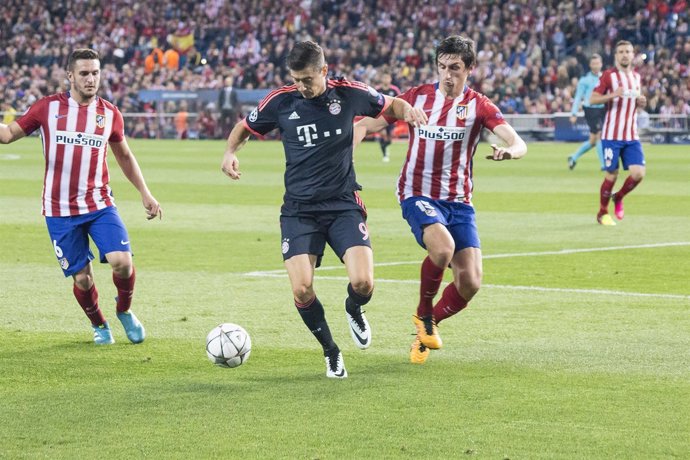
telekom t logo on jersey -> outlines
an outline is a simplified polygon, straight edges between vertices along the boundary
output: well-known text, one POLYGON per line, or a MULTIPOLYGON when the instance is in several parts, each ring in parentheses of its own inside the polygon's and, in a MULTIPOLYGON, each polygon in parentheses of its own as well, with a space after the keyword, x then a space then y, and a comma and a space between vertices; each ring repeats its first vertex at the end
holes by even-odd
MULTIPOLYGON (((296 127, 298 135, 298 140, 302 142, 306 142, 303 147, 311 147, 316 145, 311 141, 319 139, 319 133, 317 132, 317 128, 315 124, 309 124, 307 125, 301 125, 296 127)), ((323 138, 327 138, 331 136, 331 131, 325 131, 321 134, 323 138)), ((342 134, 342 130, 339 128, 335 130, 335 135, 339 135, 342 134)))

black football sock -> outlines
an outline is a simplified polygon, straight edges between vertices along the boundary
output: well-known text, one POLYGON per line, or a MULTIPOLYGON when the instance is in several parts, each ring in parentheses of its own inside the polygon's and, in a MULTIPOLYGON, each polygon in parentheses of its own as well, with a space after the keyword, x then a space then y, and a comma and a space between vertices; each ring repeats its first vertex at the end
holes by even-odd
POLYGON ((346 310, 351 314, 360 312, 360 307, 368 303, 372 297, 372 293, 366 296, 363 296, 354 291, 351 283, 347 285, 348 297, 346 300, 346 310))
POLYGON ((322 305, 316 296, 314 299, 305 304, 301 304, 295 301, 295 305, 305 324, 322 346, 325 352, 337 347, 333 339, 328 325, 325 318, 325 313, 322 305))

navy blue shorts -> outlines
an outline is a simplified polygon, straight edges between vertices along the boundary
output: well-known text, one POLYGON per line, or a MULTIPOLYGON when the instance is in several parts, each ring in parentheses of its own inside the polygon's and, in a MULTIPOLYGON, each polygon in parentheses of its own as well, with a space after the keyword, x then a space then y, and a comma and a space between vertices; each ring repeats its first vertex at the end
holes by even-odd
POLYGON ((444 225, 450 233, 455 243, 455 252, 470 247, 481 248, 480 240, 477 231, 474 208, 467 204, 438 200, 434 200, 424 197, 410 197, 401 203, 403 218, 406 219, 419 245, 426 249, 423 240, 424 227, 436 223, 444 225))
POLYGON ((589 128, 590 134, 596 134, 600 132, 602 128, 605 116, 606 110, 604 107, 599 108, 591 107, 583 107, 585 118, 589 128))
POLYGON ((605 170, 609 172, 613 172, 619 169, 619 164, 622 160, 623 170, 628 170, 630 165, 636 165, 645 166, 645 160, 640 141, 639 140, 629 141, 602 140, 602 146, 604 154, 605 164, 605 170))
POLYGON ((100 261, 103 263, 107 262, 105 255, 115 251, 126 251, 131 253, 131 248, 127 231, 115 207, 114 206, 82 215, 65 217, 46 217, 48 230, 57 259, 66 277, 76 274, 95 258, 89 247, 89 235, 100 252, 100 261))
POLYGON ((371 247, 368 228, 366 224, 366 219, 361 211, 355 210, 346 210, 341 212, 304 214, 299 216, 280 216, 283 261, 296 255, 309 254, 318 256, 316 266, 320 266, 326 243, 332 248, 341 261, 347 249, 356 246, 364 246, 371 247))

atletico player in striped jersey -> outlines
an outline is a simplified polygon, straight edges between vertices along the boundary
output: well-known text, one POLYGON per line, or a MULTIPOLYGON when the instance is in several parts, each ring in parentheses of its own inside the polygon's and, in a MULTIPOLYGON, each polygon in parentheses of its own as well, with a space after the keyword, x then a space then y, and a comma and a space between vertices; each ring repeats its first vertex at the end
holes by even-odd
POLYGON ((616 225, 608 212, 609 203, 613 199, 615 216, 619 220, 624 218, 623 198, 641 182, 645 175, 645 160, 637 130, 637 108, 646 106, 646 98, 641 92, 640 75, 633 70, 634 49, 631 42, 622 40, 615 45, 615 67, 605 71, 602 75, 598 86, 594 89, 590 99, 591 104, 605 103, 606 112, 601 137, 605 163, 605 177, 600 189, 600 209, 597 215, 597 222, 602 225, 611 226, 616 225), (618 174, 620 162, 630 173, 619 191, 612 193, 618 174))
POLYGON ((44 151, 45 165, 43 195, 43 211, 55 254, 65 276, 72 276, 74 281, 73 293, 92 325, 96 345, 114 344, 112 333, 98 303, 98 293, 95 286, 91 261, 94 257, 89 247, 89 235, 98 248, 102 262, 108 262, 113 268, 112 278, 117 290, 116 311, 130 341, 140 344, 145 338, 145 329, 130 309, 135 281, 135 275, 128 233, 116 209, 109 184, 109 175, 106 157, 109 144, 122 171, 140 193, 148 219, 163 215, 160 206, 149 190, 137 162, 126 141, 122 116, 117 107, 97 96, 100 79, 100 58, 96 51, 89 49, 76 49, 69 56, 67 74, 70 84, 70 91, 45 97, 36 102, 24 116, 8 125, 0 124, 0 142, 4 144, 13 142, 40 129, 44 151))
MULTIPOLYGON (((436 324, 461 311, 479 290, 482 276, 482 263, 480 245, 471 198, 473 189, 473 159, 483 127, 488 128, 504 142, 505 146, 492 145, 493 152, 487 158, 497 161, 520 158, 526 154, 526 144, 506 121, 498 108, 485 96, 469 88, 465 83, 476 64, 474 41, 463 37, 450 36, 440 42, 436 49, 436 61, 439 78, 437 83, 417 86, 399 96, 414 107, 422 109, 429 116, 428 125, 409 128, 410 135, 408 152, 398 180, 397 193, 402 209, 403 217, 407 220, 418 243, 429 252, 421 266, 420 287, 420 300, 413 318, 417 333, 410 352, 411 363, 424 363, 431 349, 441 348, 442 343, 436 324), (444 290, 435 306, 433 300, 440 288, 445 268, 450 265, 454 279, 444 290)), ((367 132, 376 132, 393 120, 385 116, 374 119, 366 118, 356 124, 355 141, 361 140, 367 132)))

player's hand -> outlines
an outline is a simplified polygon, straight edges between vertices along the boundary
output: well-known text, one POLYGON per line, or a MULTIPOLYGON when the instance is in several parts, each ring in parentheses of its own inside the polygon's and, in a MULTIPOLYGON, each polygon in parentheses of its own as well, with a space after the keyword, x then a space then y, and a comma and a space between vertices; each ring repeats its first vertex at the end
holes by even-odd
POLYGON ((612 91, 613 98, 618 97, 623 97, 623 96, 625 92, 624 88, 621 86, 619 86, 613 93, 612 91))
POLYGON ((571 124, 575 125, 577 121, 577 116, 574 115, 570 117, 570 120, 569 118, 571 124))
POLYGON ((224 156, 223 161, 221 167, 222 172, 229 177, 234 180, 240 179, 241 173, 239 170, 239 161, 234 153, 226 152, 224 156))
POLYGON ((415 127, 419 127, 428 123, 428 118, 426 114, 421 108, 417 107, 412 107, 411 109, 406 111, 405 114, 404 121, 414 126, 415 127))
POLYGON ((507 160, 512 159, 512 153, 508 152, 506 148, 497 146, 497 144, 491 144, 493 151, 493 155, 486 155, 486 159, 497 161, 507 160))
POLYGON ((162 209, 157 201, 154 197, 149 195, 149 196, 143 199, 142 201, 147 214, 147 220, 151 220, 157 217, 162 220, 162 209))

